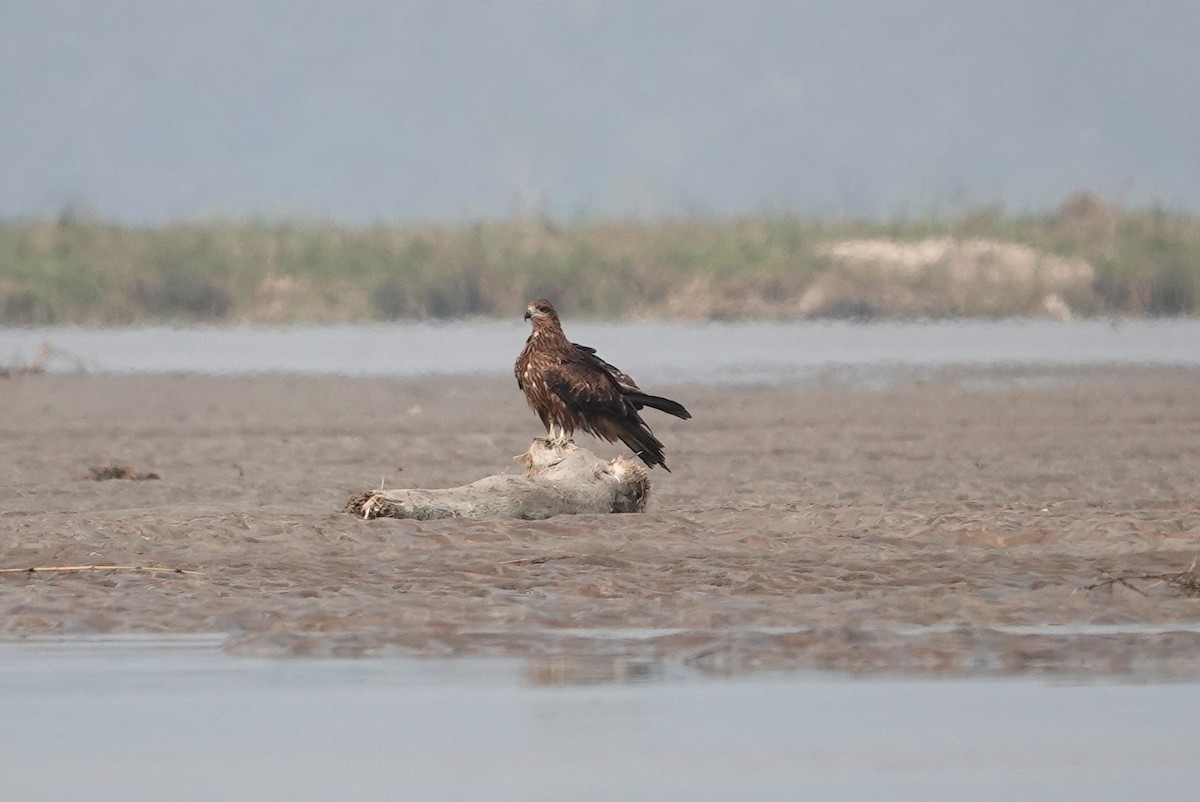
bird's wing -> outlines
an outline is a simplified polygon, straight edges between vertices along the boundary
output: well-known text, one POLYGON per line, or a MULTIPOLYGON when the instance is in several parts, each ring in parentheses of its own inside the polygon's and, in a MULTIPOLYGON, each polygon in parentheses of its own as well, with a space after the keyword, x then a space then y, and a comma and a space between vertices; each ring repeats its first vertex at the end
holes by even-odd
POLYGON ((563 354, 550 365, 544 373, 547 386, 566 403, 582 411, 597 411, 604 410, 618 414, 624 407, 623 393, 618 380, 605 369, 606 363, 587 351, 578 348, 574 351, 563 354))
POLYGON ((637 392, 641 390, 632 377, 615 367, 598 356, 595 348, 572 343, 577 355, 581 362, 588 364, 604 373, 623 390, 637 392))

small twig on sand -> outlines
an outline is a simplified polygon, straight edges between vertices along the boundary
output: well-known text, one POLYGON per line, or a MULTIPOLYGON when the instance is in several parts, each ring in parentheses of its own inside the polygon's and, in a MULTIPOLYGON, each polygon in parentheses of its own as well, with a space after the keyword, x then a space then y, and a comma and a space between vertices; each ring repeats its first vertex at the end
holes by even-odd
POLYGON ((60 573, 90 571, 127 571, 202 576, 202 572, 159 566, 105 565, 92 564, 93 565, 43 566, 38 566, 23 568, 0 568, 0 573, 29 573, 60 573))
POLYGON ((502 561, 500 565, 514 565, 519 566, 543 564, 548 562, 558 560, 567 559, 572 555, 543 555, 545 556, 528 557, 502 561))
POLYGON ((1150 595, 1144 590, 1132 583, 1137 581, 1154 583, 1150 586, 1164 584, 1176 589, 1180 595, 1190 598, 1200 598, 1200 576, 1195 572, 1200 555, 1192 561, 1186 570, 1178 572, 1154 573, 1133 572, 1117 574, 1105 569, 1099 569, 1103 579, 1089 585, 1083 586, 1085 590, 1121 585, 1144 596, 1150 595))
POLYGON ((1144 578, 1140 576, 1117 576, 1105 569, 1100 569, 1100 573, 1104 578, 1094 583, 1084 586, 1084 590, 1091 590, 1103 587, 1109 587, 1115 585, 1120 585, 1129 589, 1143 596, 1147 595, 1144 591, 1134 585, 1130 584, 1129 579, 1134 578, 1144 578))

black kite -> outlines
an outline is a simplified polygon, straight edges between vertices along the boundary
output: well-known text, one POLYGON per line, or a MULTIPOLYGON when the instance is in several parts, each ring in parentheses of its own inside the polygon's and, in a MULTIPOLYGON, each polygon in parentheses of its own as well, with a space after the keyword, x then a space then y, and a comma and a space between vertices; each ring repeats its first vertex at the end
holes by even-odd
POLYGON ((524 319, 532 321, 532 330, 514 368, 518 385, 546 427, 549 441, 566 443, 577 428, 611 442, 622 441, 650 467, 659 465, 668 470, 661 444, 638 412, 645 407, 651 407, 683 419, 691 419, 691 414, 680 404, 669 399, 644 393, 630 377, 596 355, 595 349, 570 342, 563 333, 558 315, 550 301, 540 298, 528 306, 524 319))

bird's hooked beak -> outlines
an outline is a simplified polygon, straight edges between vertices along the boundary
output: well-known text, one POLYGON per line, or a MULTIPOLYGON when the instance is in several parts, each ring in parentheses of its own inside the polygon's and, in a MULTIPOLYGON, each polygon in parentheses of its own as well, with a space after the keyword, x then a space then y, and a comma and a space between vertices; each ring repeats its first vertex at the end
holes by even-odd
POLYGON ((526 321, 533 320, 535 321, 554 317, 553 311, 548 302, 540 301, 534 301, 527 305, 524 317, 526 321))

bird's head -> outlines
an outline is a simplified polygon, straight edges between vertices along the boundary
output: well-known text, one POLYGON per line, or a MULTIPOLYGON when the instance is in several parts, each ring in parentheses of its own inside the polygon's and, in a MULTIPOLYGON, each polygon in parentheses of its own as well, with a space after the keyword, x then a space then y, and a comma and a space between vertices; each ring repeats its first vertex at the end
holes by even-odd
POLYGON ((531 320, 535 326, 541 323, 552 321, 557 322, 558 318, 556 311, 550 301, 545 299, 539 299, 532 302, 528 305, 524 316, 525 320, 531 320))

